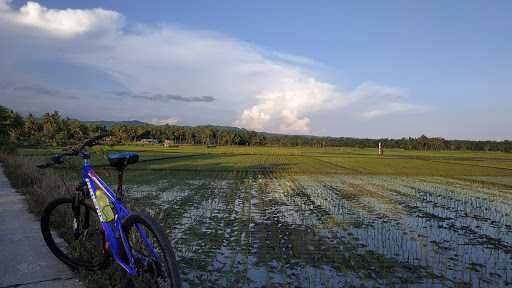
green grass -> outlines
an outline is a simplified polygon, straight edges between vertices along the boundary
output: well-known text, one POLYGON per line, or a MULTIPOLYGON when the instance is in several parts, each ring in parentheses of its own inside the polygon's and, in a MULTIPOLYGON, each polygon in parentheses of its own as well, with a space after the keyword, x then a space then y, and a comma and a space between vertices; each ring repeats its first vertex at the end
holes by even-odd
MULTIPOLYGON (((256 147, 222 146, 214 148, 208 148, 204 146, 184 146, 167 148, 157 145, 119 145, 94 147, 92 162, 95 167, 109 166, 105 156, 110 152, 117 151, 134 151, 140 153, 141 161, 129 169, 138 170, 183 171, 229 172, 253 172, 280 173, 297 175, 340 174, 424 176, 512 176, 512 153, 459 151, 412 151, 396 149, 387 149, 383 157, 376 156, 376 149, 337 148, 285 147, 256 147)), ((20 149, 18 154, 44 158, 56 153, 57 149, 20 149)))

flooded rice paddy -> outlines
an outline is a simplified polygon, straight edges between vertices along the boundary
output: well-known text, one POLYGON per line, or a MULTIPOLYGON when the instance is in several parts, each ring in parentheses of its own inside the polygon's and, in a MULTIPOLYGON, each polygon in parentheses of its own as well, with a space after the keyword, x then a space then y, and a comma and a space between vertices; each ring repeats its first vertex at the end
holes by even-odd
POLYGON ((277 177, 266 175, 220 177, 166 172, 155 172, 146 183, 132 184, 126 187, 132 204, 150 210, 165 226, 173 243, 185 285, 189 287, 357 287, 387 286, 440 287, 495 287, 512 286, 512 177, 451 177, 345 176, 295 176, 277 177))

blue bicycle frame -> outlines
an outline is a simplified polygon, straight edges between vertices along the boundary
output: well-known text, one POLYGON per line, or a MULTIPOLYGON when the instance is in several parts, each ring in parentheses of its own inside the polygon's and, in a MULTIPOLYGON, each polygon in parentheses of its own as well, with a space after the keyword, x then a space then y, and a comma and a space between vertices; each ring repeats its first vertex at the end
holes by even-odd
MULTIPOLYGON (((122 223, 131 213, 116 196, 114 192, 103 182, 101 178, 97 176, 95 172, 90 165, 88 160, 84 159, 82 174, 82 180, 86 183, 98 215, 105 233, 106 239, 110 244, 113 257, 127 272, 129 276, 133 276, 137 274, 136 260, 128 243, 127 237, 123 230, 122 223), (98 187, 104 191, 114 208, 115 214, 114 220, 107 222, 96 202, 96 192, 98 187), (121 258, 123 249, 127 257, 128 263, 121 258)), ((158 262, 160 260, 158 255, 148 239, 145 232, 136 224, 137 229, 146 246, 157 260, 158 262)), ((147 264, 148 260, 146 257, 137 255, 143 264, 147 264)))

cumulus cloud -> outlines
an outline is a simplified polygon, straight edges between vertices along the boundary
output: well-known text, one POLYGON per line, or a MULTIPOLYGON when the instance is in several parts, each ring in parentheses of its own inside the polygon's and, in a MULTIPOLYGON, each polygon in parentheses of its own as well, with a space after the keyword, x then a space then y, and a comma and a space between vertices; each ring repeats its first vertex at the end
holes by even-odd
MULTIPOLYGON (((110 79, 111 90, 91 84, 80 98, 87 102, 89 116, 105 118, 104 114, 133 119, 168 119, 169 115, 174 115, 188 124, 228 124, 250 129, 289 133, 312 133, 313 112, 337 109, 364 102, 364 107, 379 107, 379 103, 394 103, 402 108, 387 109, 387 114, 403 111, 406 104, 402 89, 368 82, 351 89, 342 89, 319 78, 314 71, 320 66, 316 61, 304 57, 273 51, 269 51, 215 32, 193 30, 169 24, 154 26, 125 23, 122 15, 114 11, 99 9, 50 9, 31 1, 16 10, 4 0, 0 1, 0 72, 25 68, 11 73, 5 77, 18 78, 32 70, 43 69, 39 62, 57 61, 78 67, 87 67, 88 71, 96 71, 96 77, 110 79), (148 100, 142 107, 139 100, 148 100), (132 93, 127 91, 146 91, 143 93, 132 93), (29 65, 17 65, 29 61, 29 65), (42 30, 46 33, 33 33, 42 30)), ((81 113, 80 105, 70 105, 63 108, 72 113, 81 113)), ((42 97, 35 91, 25 91, 27 97, 42 97)), ((13 97, 10 103, 14 105, 22 105, 19 98, 13 97)), ((367 115, 378 115, 384 112, 367 111, 367 115)), ((54 68, 48 65, 46 73, 52 74, 54 68)), ((54 87, 70 83, 53 83, 54 87)))
POLYGON ((311 131, 311 119, 306 116, 309 112, 332 110, 349 106, 357 103, 365 111, 367 107, 380 106, 385 107, 360 113, 364 118, 369 119, 384 115, 408 111, 421 111, 421 106, 398 102, 406 99, 406 91, 401 88, 370 82, 365 82, 352 89, 342 90, 330 84, 319 82, 312 78, 305 79, 297 76, 297 83, 286 83, 281 89, 264 92, 257 96, 259 103, 243 111, 241 117, 235 122, 236 126, 259 130, 269 130, 279 132, 290 132, 307 133, 311 131))
POLYGON ((279 132, 296 132, 307 133, 311 131, 310 124, 311 120, 306 115, 310 112, 316 111, 326 107, 331 101, 343 98, 343 95, 337 93, 334 85, 324 83, 312 78, 308 78, 303 75, 296 74, 290 75, 275 86, 256 95, 258 103, 251 107, 244 109, 239 119, 235 121, 234 125, 240 127, 257 130, 269 130, 279 132))
POLYGON ((84 10, 76 9, 67 9, 63 10, 49 9, 35 2, 29 1, 17 11, 10 9, 9 4, 6 0, 0 0, 0 11, 3 17, 16 23, 44 30, 53 34, 64 36, 70 36, 87 32, 98 29, 108 29, 117 27, 122 18, 118 12, 101 9, 84 10))

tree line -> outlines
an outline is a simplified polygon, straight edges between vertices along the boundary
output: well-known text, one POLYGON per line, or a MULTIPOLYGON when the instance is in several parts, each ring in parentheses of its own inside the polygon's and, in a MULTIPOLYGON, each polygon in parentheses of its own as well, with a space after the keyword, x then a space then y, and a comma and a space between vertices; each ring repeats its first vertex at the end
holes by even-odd
MULTIPOLYGON (((385 148, 400 148, 410 150, 463 150, 512 152, 512 141, 507 140, 503 141, 448 140, 440 137, 428 137, 424 135, 416 138, 411 137, 398 139, 366 139, 346 137, 321 137, 313 136, 272 134, 231 127, 205 126, 190 127, 171 125, 154 125, 143 123, 133 123, 114 122, 109 128, 111 136, 109 140, 113 143, 132 143, 149 138, 157 140, 161 143, 166 140, 178 145, 190 144, 211 145, 277 146, 343 147, 376 148, 381 141, 385 148)), ((77 144, 83 140, 98 134, 102 127, 100 122, 85 122, 60 116, 60 112, 45 113, 40 117, 35 117, 31 114, 25 117, 19 113, 0 105, 0 143, 21 146, 64 146, 77 144)))

